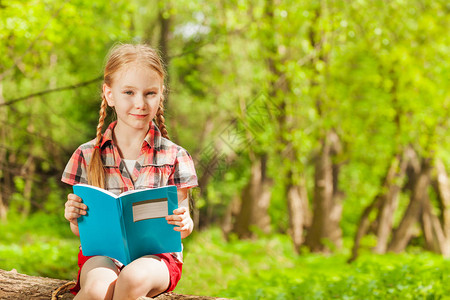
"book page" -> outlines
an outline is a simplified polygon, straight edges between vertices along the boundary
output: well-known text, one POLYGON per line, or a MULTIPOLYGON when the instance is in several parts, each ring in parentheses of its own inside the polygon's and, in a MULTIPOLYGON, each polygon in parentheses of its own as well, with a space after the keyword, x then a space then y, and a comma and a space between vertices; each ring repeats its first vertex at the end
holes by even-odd
POLYGON ((129 258, 123 241, 124 239, 122 232, 121 217, 121 207, 116 195, 100 188, 87 185, 75 185, 73 188, 75 194, 82 198, 83 203, 87 205, 87 215, 80 216, 78 220, 78 224, 83 254, 88 256, 93 255, 100 255, 114 258, 124 263, 128 263, 129 258))
POLYGON ((150 255, 162 253, 178 252, 181 251, 181 237, 180 232, 174 230, 175 225, 168 224, 165 217, 170 214, 178 207, 177 190, 176 186, 167 186, 153 189, 143 189, 138 192, 129 193, 121 197, 124 224, 131 261, 145 255, 150 255))
POLYGON ((148 219, 161 218, 165 218, 168 214, 168 198, 160 198, 159 199, 155 199, 142 201, 133 203, 132 205, 133 221, 136 222, 148 219))
POLYGON ((164 187, 151 188, 137 189, 129 190, 120 194, 118 197, 121 197, 136 193, 141 193, 145 191, 152 190, 163 190, 168 187, 166 186, 162 186, 164 187))
POLYGON ((117 198, 119 197, 115 194, 107 190, 103 189, 99 187, 86 184, 77 184, 76 186, 82 187, 84 189, 91 189, 96 190, 101 193, 108 195, 113 198, 117 198))

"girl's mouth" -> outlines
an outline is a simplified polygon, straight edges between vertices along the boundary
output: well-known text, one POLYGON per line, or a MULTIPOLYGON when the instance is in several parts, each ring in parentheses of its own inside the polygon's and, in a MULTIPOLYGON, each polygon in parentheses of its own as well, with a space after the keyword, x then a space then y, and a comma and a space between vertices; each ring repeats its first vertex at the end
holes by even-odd
POLYGON ((149 115, 147 114, 129 114, 132 116, 138 119, 143 119, 147 117, 149 115))

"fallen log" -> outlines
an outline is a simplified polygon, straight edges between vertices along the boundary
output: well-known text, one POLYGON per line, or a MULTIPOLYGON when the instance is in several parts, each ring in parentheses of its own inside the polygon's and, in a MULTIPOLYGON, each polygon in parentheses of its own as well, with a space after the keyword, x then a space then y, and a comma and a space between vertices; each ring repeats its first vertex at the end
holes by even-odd
MULTIPOLYGON (((53 300, 69 300, 73 299, 73 295, 68 291, 75 283, 71 281, 51 278, 32 276, 18 273, 14 270, 10 271, 0 270, 0 299, 5 300, 14 299, 53 300)), ((227 300, 224 298, 217 298, 205 296, 186 295, 171 293, 165 293, 153 299, 160 300, 227 300)), ((142 297, 139 299, 151 299, 153 298, 142 297)))

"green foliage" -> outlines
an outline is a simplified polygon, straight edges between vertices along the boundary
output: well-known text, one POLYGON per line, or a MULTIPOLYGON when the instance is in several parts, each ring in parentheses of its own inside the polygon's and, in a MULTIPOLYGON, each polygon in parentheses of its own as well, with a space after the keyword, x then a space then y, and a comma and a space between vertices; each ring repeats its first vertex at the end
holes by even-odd
POLYGON ((38 213, 26 218, 12 210, 9 211, 8 220, 0 223, 0 269, 8 270, 15 269, 20 273, 38 276, 43 276, 56 278, 71 279, 76 278, 77 271, 76 264, 79 241, 77 237, 73 235, 69 227, 68 222, 63 218, 64 212, 60 207, 57 213, 50 214, 38 213))

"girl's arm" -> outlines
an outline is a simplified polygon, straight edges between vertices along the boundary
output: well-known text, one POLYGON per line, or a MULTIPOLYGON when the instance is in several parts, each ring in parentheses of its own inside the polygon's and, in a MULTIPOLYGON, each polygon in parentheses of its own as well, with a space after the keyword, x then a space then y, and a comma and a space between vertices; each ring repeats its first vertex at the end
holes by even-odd
MULTIPOLYGON (((76 236, 80 236, 79 231, 78 225, 71 222, 70 223, 70 228, 72 231, 76 236)), ((75 222, 77 222, 76 220, 75 222)))
POLYGON ((190 235, 193 231, 194 225, 192 218, 190 216, 189 207, 188 188, 178 189, 178 194, 179 208, 173 211, 174 214, 166 217, 167 222, 170 224, 178 226, 173 228, 175 229, 173 230, 180 231, 182 240, 183 239, 190 235))
POLYGON ((86 211, 87 207, 86 205, 82 203, 82 199, 76 195, 74 194, 68 194, 68 199, 65 204, 65 217, 70 223, 70 227, 72 231, 75 235, 79 236, 79 232, 77 219, 82 215, 86 215, 86 211))

